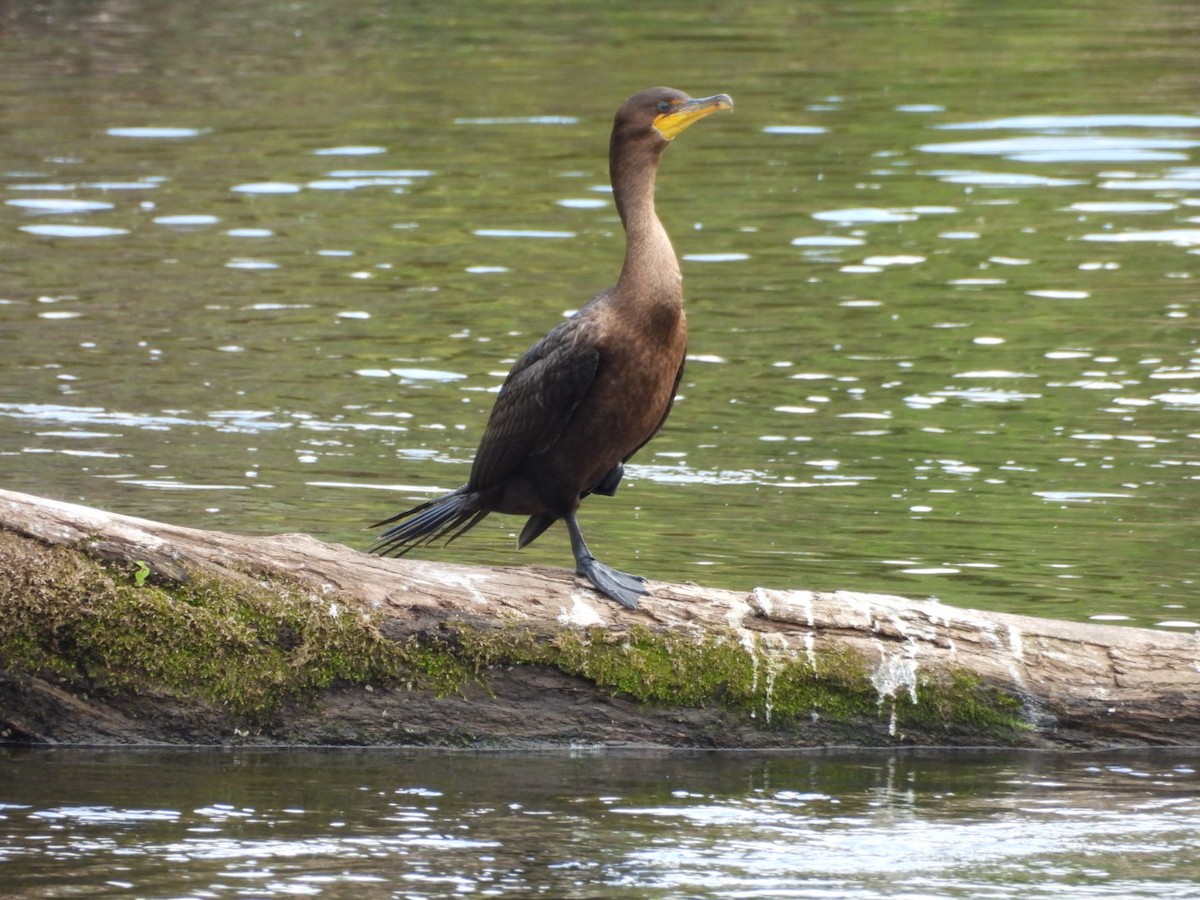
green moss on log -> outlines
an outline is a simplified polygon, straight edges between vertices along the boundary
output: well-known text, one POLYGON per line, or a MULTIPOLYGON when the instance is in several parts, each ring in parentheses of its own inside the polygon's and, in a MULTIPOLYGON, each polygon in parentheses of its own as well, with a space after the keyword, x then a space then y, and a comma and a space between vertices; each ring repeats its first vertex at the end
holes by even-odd
POLYGON ((1029 728, 1022 718, 1023 702, 1017 697, 984 684, 970 672, 921 673, 912 690, 893 697, 881 696, 866 662, 854 651, 834 645, 803 656, 772 651, 761 635, 749 638, 722 635, 698 637, 635 626, 626 632, 613 633, 601 628, 538 634, 515 627, 491 633, 462 632, 462 651, 479 665, 544 665, 584 678, 614 693, 659 706, 696 707, 717 706, 751 716, 764 725, 785 729, 816 718, 838 723, 883 718, 897 738, 909 731, 927 735, 950 731, 975 735, 980 739, 1006 743, 1029 728))
POLYGON ((417 683, 441 692, 456 689, 473 675, 470 669, 445 651, 429 653, 415 641, 397 643, 383 638, 368 615, 338 599, 325 598, 302 586, 280 581, 223 581, 204 575, 185 583, 157 584, 140 573, 141 565, 118 566, 100 563, 70 549, 45 545, 0 533, 0 656, 9 670, 50 677, 111 697, 127 692, 158 693, 215 704, 249 720, 265 716, 282 704, 339 683, 417 683))
POLYGON ((331 686, 353 684, 407 686, 447 694, 487 680, 492 666, 542 665, 591 681, 605 691, 662 707, 718 707, 773 728, 792 729, 814 719, 836 722, 884 721, 898 737, 910 731, 925 736, 951 730, 985 740, 1005 743, 1024 730, 1020 699, 981 684, 971 673, 920 673, 911 689, 882 697, 867 660, 832 643, 807 654, 783 653, 762 636, 733 634, 700 637, 637 626, 619 633, 602 629, 537 632, 516 623, 494 629, 451 623, 440 636, 395 641, 382 636, 372 615, 355 604, 291 582, 198 577, 187 583, 160 583, 139 564, 105 564, 76 551, 0 533, 0 654, 8 670, 47 677, 103 695, 160 694, 216 705, 249 722, 264 720, 287 703, 309 699, 331 686))

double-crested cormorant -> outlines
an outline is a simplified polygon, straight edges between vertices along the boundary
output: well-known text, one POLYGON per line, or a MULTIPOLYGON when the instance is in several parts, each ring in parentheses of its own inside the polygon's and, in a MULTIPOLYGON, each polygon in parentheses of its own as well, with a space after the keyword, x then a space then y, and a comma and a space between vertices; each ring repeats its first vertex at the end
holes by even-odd
POLYGON ((684 367, 687 328, 682 303, 682 277, 674 249, 654 209, 655 177, 660 158, 669 142, 691 124, 716 111, 733 108, 727 94, 696 100, 677 90, 659 86, 627 98, 616 113, 610 143, 610 174, 616 206, 626 233, 626 257, 617 284, 593 298, 583 308, 551 330, 514 364, 496 399, 466 485, 457 490, 377 523, 375 527, 394 524, 371 549, 396 556, 441 537, 457 538, 492 512, 530 516, 519 537, 518 548, 529 544, 560 518, 566 523, 578 574, 587 577, 598 590, 630 609, 646 591, 644 579, 599 563, 587 548, 575 515, 582 499, 590 493, 613 495, 623 474, 623 464, 659 430, 668 415, 684 367))

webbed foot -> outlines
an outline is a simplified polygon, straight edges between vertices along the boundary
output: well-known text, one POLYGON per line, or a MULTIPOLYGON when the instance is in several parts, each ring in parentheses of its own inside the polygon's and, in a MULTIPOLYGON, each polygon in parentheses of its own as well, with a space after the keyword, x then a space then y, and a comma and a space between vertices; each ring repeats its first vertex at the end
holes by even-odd
POLYGON ((590 581, 597 590, 629 609, 636 609, 638 605, 638 598, 649 593, 645 586, 645 579, 638 576, 625 573, 598 562, 587 548, 574 513, 563 515, 570 536, 572 549, 576 564, 576 572, 590 581))
POLYGON ((577 560, 577 574, 587 578, 597 590, 629 609, 638 609, 638 598, 649 593, 644 578, 617 570, 590 557, 577 560))

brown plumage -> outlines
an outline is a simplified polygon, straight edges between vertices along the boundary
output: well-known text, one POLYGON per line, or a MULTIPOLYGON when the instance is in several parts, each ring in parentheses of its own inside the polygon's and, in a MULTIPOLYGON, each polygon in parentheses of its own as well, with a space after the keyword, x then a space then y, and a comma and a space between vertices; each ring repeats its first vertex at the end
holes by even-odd
POLYGON ((623 473, 622 465, 660 429, 670 410, 683 369, 687 340, 679 265, 669 239, 654 210, 655 177, 660 158, 669 141, 698 119, 733 105, 727 94, 696 100, 679 91, 660 86, 626 99, 615 116, 610 145, 610 173, 616 205, 626 233, 626 254, 619 280, 545 335, 512 368, 497 396, 466 486, 380 522, 375 527, 399 522, 380 537, 372 551, 396 556, 443 536, 453 541, 492 511, 529 516, 517 544, 523 548, 560 518, 568 528, 577 571, 603 593, 632 609, 645 591, 644 580, 596 562, 584 542, 575 514, 583 498, 591 493, 614 494, 623 473))

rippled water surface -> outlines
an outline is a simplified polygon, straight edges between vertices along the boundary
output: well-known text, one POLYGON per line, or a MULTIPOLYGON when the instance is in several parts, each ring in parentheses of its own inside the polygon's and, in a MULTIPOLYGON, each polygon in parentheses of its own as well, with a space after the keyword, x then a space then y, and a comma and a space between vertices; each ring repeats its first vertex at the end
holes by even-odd
MULTIPOLYGON (((767 4, 712 10, 683 6, 461 3, 123 3, 25 3, 0 15, 0 235, 0 459, 3 486, 173 522, 250 533, 298 531, 365 548, 368 522, 464 480, 493 395, 510 363, 541 333, 616 276, 623 243, 606 184, 605 151, 612 109, 629 92, 664 81, 698 94, 729 91, 738 107, 687 132, 666 155, 658 196, 687 277, 692 357, 668 429, 636 458, 618 497, 589 500, 582 523, 600 556, 654 577, 724 586, 878 590, 1009 611, 1191 630, 1199 623, 1200 377, 1195 277, 1200 265, 1200 113, 1195 94, 1200 15, 1192 4, 767 4)), ((517 557, 513 520, 495 519, 438 557, 466 561, 568 563, 566 536, 556 531, 517 557)))
POLYGON ((387 751, 10 751, 0 751, 0 859, 7 897, 268 897, 837 898, 1195 897, 1200 879, 1200 797, 1194 752, 1092 756, 993 753, 651 754, 446 755, 387 751))
MULTIPOLYGON (((723 586, 879 590, 998 610, 1190 630, 1200 622, 1200 357, 1196 279, 1200 266, 1200 112, 1196 91, 1200 12, 1184 2, 631 4, 307 2, 83 2, 0 6, 0 485, 135 515, 245 533, 299 531, 365 548, 369 521, 464 480, 494 392, 511 362, 541 333, 616 277, 623 245, 605 178, 610 114, 624 96, 655 83, 733 95, 738 108, 689 130, 665 156, 658 201, 687 277, 691 360, 668 429, 636 458, 617 497, 588 500, 582 524, 602 558, 654 577, 723 586)), ((1028 754, 723 754, 478 756, 365 752, 6 751, 0 757, 0 894, 16 897, 602 897, 659 898, 1197 897, 1200 817, 1195 754, 1064 756, 1028 754)), ((434 557, 484 563, 567 563, 566 536, 553 532, 517 556, 513 520, 495 520, 434 557)))

